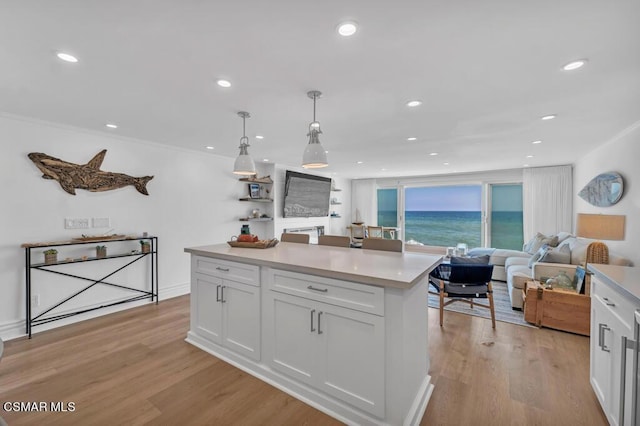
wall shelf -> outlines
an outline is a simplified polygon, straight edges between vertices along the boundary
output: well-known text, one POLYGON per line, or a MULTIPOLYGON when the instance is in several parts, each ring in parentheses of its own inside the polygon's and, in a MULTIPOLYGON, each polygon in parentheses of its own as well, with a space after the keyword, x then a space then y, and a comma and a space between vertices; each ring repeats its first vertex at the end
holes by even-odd
POLYGON ((273 221, 273 218, 269 217, 270 218, 240 218, 239 221, 246 222, 264 222, 273 221))

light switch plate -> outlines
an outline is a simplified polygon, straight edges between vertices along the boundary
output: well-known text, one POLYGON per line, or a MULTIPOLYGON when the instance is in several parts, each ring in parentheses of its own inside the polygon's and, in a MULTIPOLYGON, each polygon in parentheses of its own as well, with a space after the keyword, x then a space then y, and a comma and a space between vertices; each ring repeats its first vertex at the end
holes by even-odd
POLYGON ((65 229, 88 229, 90 224, 88 218, 65 218, 64 223, 64 225, 65 229))

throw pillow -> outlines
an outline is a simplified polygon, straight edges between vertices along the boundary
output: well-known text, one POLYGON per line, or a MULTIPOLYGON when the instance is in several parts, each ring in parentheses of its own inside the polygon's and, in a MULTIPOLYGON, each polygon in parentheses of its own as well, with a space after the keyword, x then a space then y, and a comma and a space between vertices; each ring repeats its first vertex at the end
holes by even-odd
POLYGON ((450 264, 489 264, 490 255, 482 255, 484 256, 470 257, 450 257, 450 264))
POLYGON ((565 244, 558 247, 549 249, 539 258, 538 262, 553 263, 566 264, 570 264, 571 260, 571 251, 569 245, 565 244))
POLYGON ((550 245, 548 246, 554 247, 558 245, 558 236, 546 236, 542 233, 538 232, 534 238, 525 244, 523 252, 524 251, 530 254, 534 254, 545 244, 550 245))
POLYGON ((549 249, 549 245, 547 244, 543 244, 532 256, 529 260, 528 264, 529 268, 532 268, 533 264, 539 261, 540 258, 545 255, 548 249, 549 249))

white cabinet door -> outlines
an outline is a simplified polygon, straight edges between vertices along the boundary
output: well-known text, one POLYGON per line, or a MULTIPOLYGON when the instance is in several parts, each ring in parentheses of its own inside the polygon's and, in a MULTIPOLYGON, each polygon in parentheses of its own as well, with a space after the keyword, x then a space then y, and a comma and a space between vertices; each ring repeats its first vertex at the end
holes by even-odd
POLYGON ((633 339, 633 332, 632 327, 633 309, 622 309, 620 299, 614 301, 609 293, 602 294, 598 291, 604 284, 598 280, 593 280, 596 290, 592 296, 591 356, 590 365, 590 377, 592 386, 611 425, 631 425, 631 388, 632 358, 630 350, 627 354, 625 373, 626 378, 625 389, 621 389, 622 365, 622 337, 633 339), (624 409, 624 421, 621 423, 621 397, 626 398, 624 409))
POLYGON ((385 342, 384 337, 384 317, 379 316, 272 291, 270 297, 273 315, 272 338, 273 352, 270 364, 273 368, 313 387, 372 414, 383 417, 384 413, 385 342))
POLYGON ((222 317, 221 313, 222 307, 221 303, 217 302, 220 297, 220 289, 222 285, 222 279, 215 277, 197 273, 192 274, 191 303, 191 318, 192 330, 200 336, 208 340, 219 344, 222 343, 222 317))
POLYGON ((272 352, 270 363, 273 368, 308 384, 315 385, 317 370, 316 354, 318 350, 318 341, 315 302, 305 299, 275 292, 270 292, 272 296, 270 300, 272 312, 271 338, 272 352))
POLYGON ((222 305, 223 345, 229 349, 255 360, 260 360, 260 287, 240 283, 227 280, 223 280, 221 291, 221 302, 217 304, 222 305))
POLYGON ((319 388, 325 392, 379 417, 384 417, 385 357, 384 318, 379 316, 321 303, 318 307, 318 330, 322 339, 318 356, 321 370, 319 388))

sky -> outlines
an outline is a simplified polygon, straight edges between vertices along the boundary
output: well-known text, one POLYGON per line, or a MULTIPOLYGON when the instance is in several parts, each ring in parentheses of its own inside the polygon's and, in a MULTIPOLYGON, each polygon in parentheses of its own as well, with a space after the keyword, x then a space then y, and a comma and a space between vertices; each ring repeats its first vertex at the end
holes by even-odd
POLYGON ((428 187, 406 188, 405 193, 405 209, 408 211, 481 211, 481 201, 482 187, 479 185, 471 186, 444 186, 428 187))
MULTIPOLYGON (((481 211, 482 185, 460 185, 458 186, 442 186, 405 188, 405 207, 407 211, 481 211)), ((522 194, 520 185, 496 185, 492 199, 494 211, 522 211, 522 194)), ((383 190, 378 193, 379 209, 388 211, 396 209, 396 190, 383 190)))

